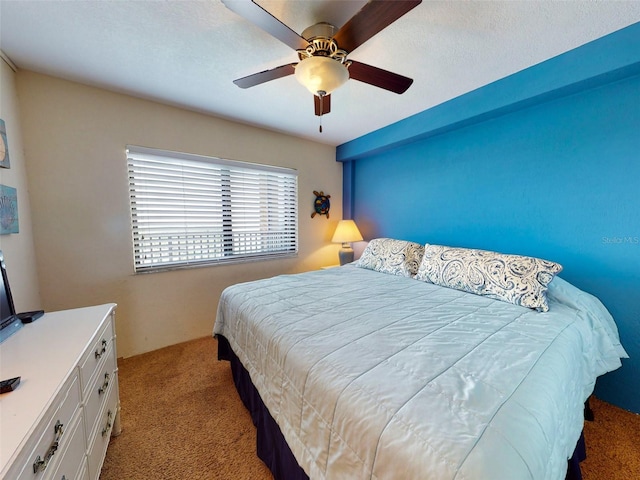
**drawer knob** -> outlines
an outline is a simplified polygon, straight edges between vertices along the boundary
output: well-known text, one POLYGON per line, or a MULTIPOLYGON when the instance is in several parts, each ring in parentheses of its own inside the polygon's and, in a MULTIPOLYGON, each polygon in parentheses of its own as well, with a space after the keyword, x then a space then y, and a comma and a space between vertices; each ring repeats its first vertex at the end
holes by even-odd
POLYGON ((110 377, 109 373, 105 373, 104 376, 105 379, 102 386, 98 388, 98 394, 100 395, 105 392, 109 384, 110 377))
POLYGON ((106 424, 101 433, 102 437, 104 437, 110 430, 112 426, 111 420, 113 415, 111 410, 108 410, 107 417, 108 419, 106 424))
POLYGON ((54 427, 54 432, 55 438, 48 450, 43 459, 38 455, 33 465, 34 474, 44 471, 48 465, 50 460, 58 449, 59 442, 62 436, 63 432, 63 424, 58 420, 54 427))
POLYGON ((104 338, 101 343, 101 346, 102 348, 95 351, 95 358, 97 359, 101 357, 106 351, 107 342, 104 338))

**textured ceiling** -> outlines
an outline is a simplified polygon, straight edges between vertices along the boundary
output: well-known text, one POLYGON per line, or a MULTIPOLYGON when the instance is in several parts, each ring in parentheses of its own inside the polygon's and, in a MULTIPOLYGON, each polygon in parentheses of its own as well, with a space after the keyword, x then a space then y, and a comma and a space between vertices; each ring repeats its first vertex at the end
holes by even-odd
MULTIPOLYGON (((413 78, 415 83, 402 96, 353 80, 332 94, 332 112, 322 118, 323 133, 318 132, 319 118, 314 115, 312 95, 291 76, 244 90, 231 83, 237 78, 298 60, 294 51, 226 8, 220 1, 0 1, 0 49, 19 68, 31 70, 319 141, 335 146, 385 126, 624 27, 640 21, 640 1, 426 1, 354 51, 349 58, 413 78)), ((339 27, 362 7, 366 1, 286 0, 258 0, 259 4, 299 33, 317 21, 327 21, 339 27)))

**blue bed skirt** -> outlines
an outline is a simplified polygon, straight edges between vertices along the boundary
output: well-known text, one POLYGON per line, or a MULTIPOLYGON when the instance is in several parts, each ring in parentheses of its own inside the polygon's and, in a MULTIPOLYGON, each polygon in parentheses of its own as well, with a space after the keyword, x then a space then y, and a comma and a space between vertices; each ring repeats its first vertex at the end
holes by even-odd
POLYGON ((237 391, 245 406, 250 413, 257 430, 257 455, 268 467, 276 480, 308 480, 308 476, 298 464, 283 436, 277 424, 270 414, 253 384, 247 371, 230 347, 226 337, 218 335, 218 360, 230 360, 232 375, 237 391))
MULTIPOLYGON (((275 480, 308 480, 309 478, 297 462, 285 440, 277 424, 273 419, 253 384, 247 371, 231 348, 226 338, 221 335, 217 335, 218 345, 218 359, 230 361, 233 379, 237 390, 245 406, 250 413, 254 424, 257 429, 257 455, 267 466, 271 471, 275 480)), ((580 464, 586 457, 586 447, 584 437, 582 433, 572 457, 568 462, 568 470, 565 480, 582 480, 580 464)), ((585 414, 588 414, 588 404, 585 404, 585 414)))

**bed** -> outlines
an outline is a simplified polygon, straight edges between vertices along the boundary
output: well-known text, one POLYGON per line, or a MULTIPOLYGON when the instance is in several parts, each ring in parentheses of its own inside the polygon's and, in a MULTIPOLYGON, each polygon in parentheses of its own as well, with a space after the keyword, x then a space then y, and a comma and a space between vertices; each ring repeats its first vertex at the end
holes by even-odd
POLYGON ((377 239, 369 243, 359 262, 336 268, 277 277, 230 286, 221 295, 213 332, 220 342, 220 358, 235 359, 234 378, 247 407, 256 412, 262 405, 267 411, 253 415, 267 453, 261 456, 277 478, 348 479, 563 479, 581 437, 584 403, 592 392, 598 376, 619 367, 625 356, 614 321, 599 300, 556 276, 562 267, 543 260, 476 250, 415 244, 394 239, 377 239), (242 392, 241 375, 250 379, 253 396, 242 392), (276 436, 259 431, 274 428, 276 436))

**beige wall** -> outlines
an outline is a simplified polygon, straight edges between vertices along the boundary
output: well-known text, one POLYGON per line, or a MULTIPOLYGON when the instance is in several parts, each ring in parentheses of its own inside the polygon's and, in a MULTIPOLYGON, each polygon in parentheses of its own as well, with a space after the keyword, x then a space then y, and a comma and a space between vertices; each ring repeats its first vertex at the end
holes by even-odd
POLYGON ((329 242, 341 213, 342 193, 342 171, 332 147, 180 109, 26 71, 18 71, 17 81, 31 199, 35 246, 37 252, 40 290, 45 310, 57 310, 107 302, 118 302, 117 327, 119 356, 129 356, 190 339, 211 334, 220 293, 227 285, 280 274, 309 270, 336 263, 338 246, 329 242), (125 148, 128 144, 297 168, 299 172, 299 256, 293 259, 199 268, 161 273, 134 275, 133 271, 125 148), (332 218, 310 218, 314 198, 312 190, 324 190, 332 195, 332 218))
POLYGON ((16 308, 19 312, 40 309, 41 305, 37 276, 36 261, 31 220, 31 212, 28 187, 23 150, 23 140, 15 81, 15 74, 11 67, 2 59, 0 59, 0 118, 5 121, 9 151, 10 169, 0 168, 0 184, 16 188, 17 192, 19 223, 19 234, 0 235, 0 248, 3 252, 16 308))

